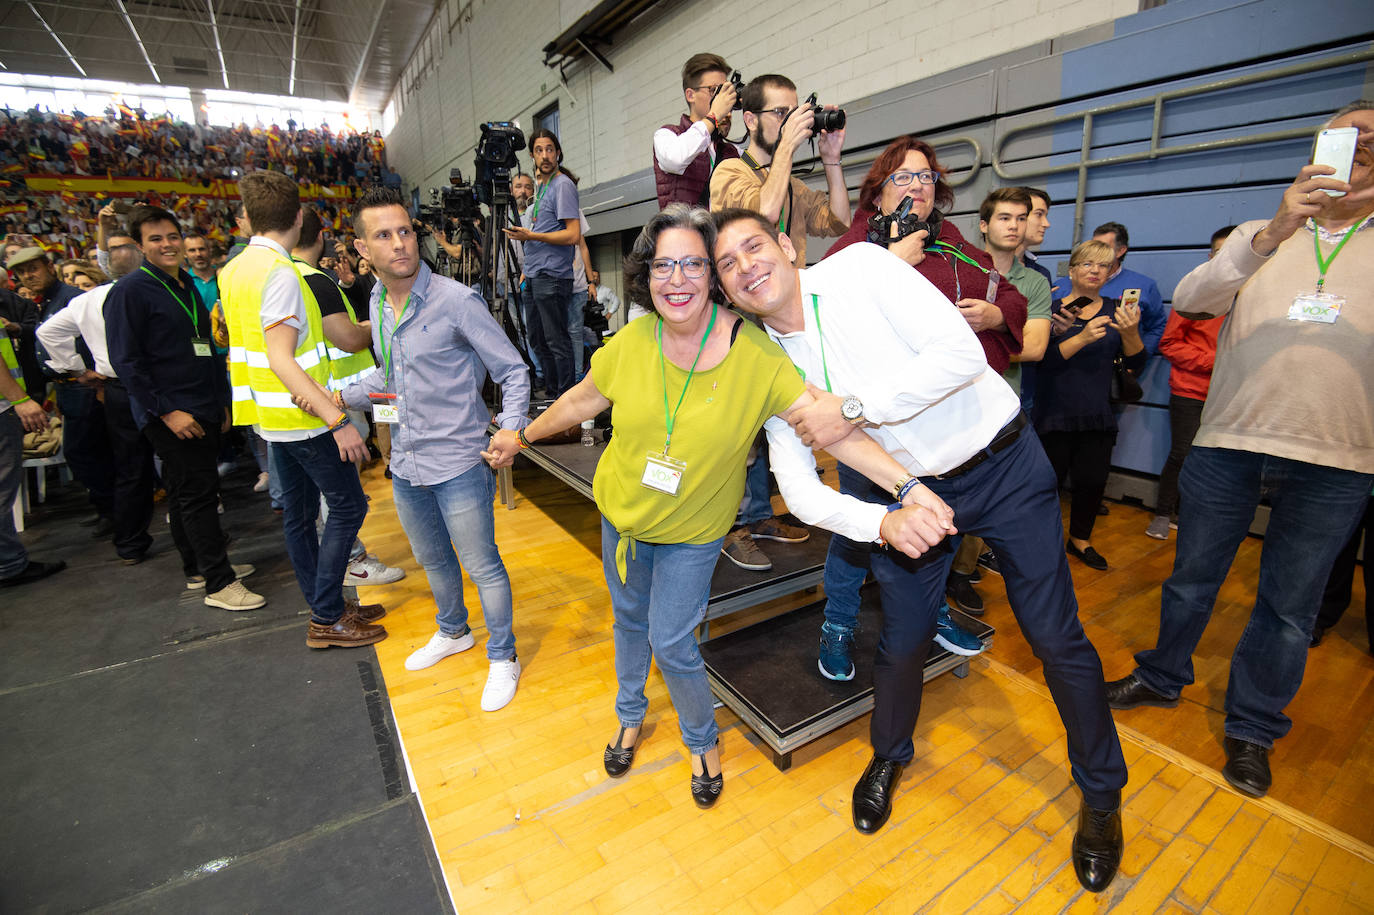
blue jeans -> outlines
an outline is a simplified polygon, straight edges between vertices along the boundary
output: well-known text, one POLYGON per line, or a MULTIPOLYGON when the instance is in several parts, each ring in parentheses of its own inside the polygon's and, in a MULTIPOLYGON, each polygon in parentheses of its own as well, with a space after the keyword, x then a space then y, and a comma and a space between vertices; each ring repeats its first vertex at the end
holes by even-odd
POLYGON ((572 277, 560 278, 543 275, 537 275, 528 278, 537 317, 542 326, 545 344, 550 355, 543 365, 546 389, 551 396, 558 396, 573 385, 573 356, 567 328, 572 296, 572 277))
POLYGON ((341 461, 333 434, 325 433, 303 441, 289 442, 272 442, 269 451, 272 476, 279 479, 282 487, 283 523, 287 552, 293 566, 299 586, 311 611, 311 621, 324 625, 334 625, 344 614, 342 584, 351 548, 367 512, 367 504, 357 470, 351 462, 341 461), (322 494, 329 507, 329 515, 321 535, 316 536, 316 523, 322 494))
POLYGON ((579 292, 575 291, 572 295, 569 308, 567 329, 572 352, 574 371, 574 383, 581 379, 583 372, 585 345, 583 332, 584 324, 584 311, 588 298, 587 290, 583 289, 579 292))
POLYGON ((481 462, 453 479, 434 485, 417 485, 393 474, 394 505, 417 562, 426 572, 438 611, 435 619, 442 634, 452 637, 467 632, 468 612, 463 601, 462 570, 466 570, 477 590, 488 634, 487 655, 490 660, 510 660, 516 657, 513 629, 513 601, 510 581, 495 542, 493 505, 495 496, 494 474, 481 462))
POLYGON ((23 571, 28 566, 28 553, 18 536, 13 523, 12 506, 23 480, 23 425, 12 408, 0 413, 0 578, 12 577, 23 571))
MULTIPOLYGON (((1063 544, 1064 539, 1055 474, 1034 433, 1026 427, 1013 444, 962 475, 946 481, 928 477, 922 480, 955 510, 954 522, 963 534, 981 536, 995 552, 1001 566, 1011 608, 1044 674, 1067 734, 1072 775, 1088 805, 1104 810, 1117 807, 1128 773, 1107 700, 1100 658, 1082 628, 1063 544)), ((875 703, 870 736, 877 756, 906 763, 914 754, 912 738, 922 696, 923 672, 955 548, 947 539, 916 560, 888 548, 874 548, 867 554, 882 597, 883 621, 874 667, 875 703)), ((841 464, 840 489, 870 502, 888 502, 891 496, 841 464)), ((862 544, 851 558, 863 562, 862 544)))
POLYGON ((1181 502, 1175 566, 1162 591, 1160 629, 1156 647, 1136 654, 1138 679, 1151 689, 1172 698, 1194 681, 1192 655, 1209 621, 1217 594, 1250 524, 1261 496, 1269 496, 1271 511, 1262 549, 1256 600, 1248 622, 1233 654, 1225 705, 1225 734, 1268 748, 1291 729, 1291 720, 1282 712, 1301 686, 1312 630, 1328 575, 1335 559, 1360 518, 1374 479, 1371 475, 1244 451, 1194 447, 1185 460, 1179 478, 1181 502))
POLYGON ((521 319, 525 327, 526 343, 526 353, 533 369, 532 382, 536 378, 547 379, 548 366, 552 365, 552 357, 548 350, 544 339, 542 323, 534 304, 528 281, 520 290, 519 299, 521 310, 521 319))
POLYGON ((269 479, 269 496, 271 507, 275 509, 282 508, 282 486, 280 477, 273 469, 274 459, 272 452, 275 447, 273 443, 262 440, 267 452, 267 456, 269 479))
POLYGON ((644 689, 652 657, 656 661, 678 715, 682 740, 693 754, 704 754, 716 745, 717 731, 712 698, 694 629, 705 619, 712 574, 718 558, 723 538, 704 544, 655 544, 636 541, 630 545, 626 583, 620 581, 614 557, 621 536, 603 517, 602 528, 603 569, 613 605, 615 661, 618 684, 616 711, 621 727, 641 727, 649 704, 644 689))
POLYGON ((745 492, 738 510, 737 524, 748 525, 771 518, 773 514, 770 493, 770 479, 768 453, 766 441, 760 436, 757 441, 756 457, 753 464, 747 468, 745 480, 745 492))

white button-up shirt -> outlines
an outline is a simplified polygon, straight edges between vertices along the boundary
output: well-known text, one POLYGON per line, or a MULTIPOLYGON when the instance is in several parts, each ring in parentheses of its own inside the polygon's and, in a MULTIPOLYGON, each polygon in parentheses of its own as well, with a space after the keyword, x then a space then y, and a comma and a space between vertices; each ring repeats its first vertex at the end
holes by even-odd
POLYGON ((108 356, 103 305, 114 284, 104 284, 77 296, 64 308, 54 314, 37 328, 36 336, 48 355, 47 364, 56 371, 80 373, 87 368, 76 348, 76 336, 81 335, 94 358, 94 370, 101 375, 110 378, 117 377, 108 356))
MULTIPOLYGON (((854 395, 862 402, 868 432, 892 457, 917 477, 944 473, 960 465, 986 446, 1020 410, 1019 399, 997 372, 988 367, 982 346, 956 307, 912 266, 876 245, 859 242, 800 273, 804 328, 786 335, 765 327, 810 382, 842 397, 854 395)), ((856 512, 849 503, 835 503, 817 489, 829 489, 815 477, 813 456, 780 417, 767 422, 771 466, 789 509, 802 519, 861 541, 876 539, 882 513, 856 512)))

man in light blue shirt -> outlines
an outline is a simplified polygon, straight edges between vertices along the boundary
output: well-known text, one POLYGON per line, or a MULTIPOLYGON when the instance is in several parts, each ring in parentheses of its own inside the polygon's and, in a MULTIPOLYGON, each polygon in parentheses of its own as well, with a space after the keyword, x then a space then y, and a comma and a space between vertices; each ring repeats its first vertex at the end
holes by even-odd
POLYGON ((394 188, 373 187, 358 201, 355 219, 358 253, 370 259, 379 281, 372 291, 371 304, 373 345, 383 364, 341 392, 336 402, 349 409, 373 408, 374 421, 391 423, 393 493, 396 509, 417 561, 427 574, 437 607, 438 633, 405 661, 407 670, 421 670, 475 645, 463 599, 463 568, 477 588, 488 635, 489 676, 480 702, 484 711, 497 711, 513 699, 520 674, 512 628, 513 604, 509 579, 494 540, 494 477, 482 460, 490 414, 480 394, 488 374, 501 387, 502 407, 496 422, 503 428, 516 429, 525 426, 530 390, 528 368, 476 291, 434 273, 420 261, 410 217, 394 188))

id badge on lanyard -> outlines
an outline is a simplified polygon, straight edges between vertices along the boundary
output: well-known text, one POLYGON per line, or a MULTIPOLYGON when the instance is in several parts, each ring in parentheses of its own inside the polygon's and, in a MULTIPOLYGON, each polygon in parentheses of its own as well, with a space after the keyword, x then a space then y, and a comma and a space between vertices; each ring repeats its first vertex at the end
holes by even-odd
POLYGON ((196 357, 212 357, 214 354, 213 348, 209 339, 198 337, 192 337, 192 341, 193 352, 196 357))
POLYGON ((641 480, 643 486, 673 496, 677 495, 686 467, 685 463, 661 452, 649 452, 646 457, 646 464, 641 480))
POLYGON ((395 424, 399 422, 399 407, 397 394, 391 393, 375 393, 368 396, 372 404, 373 418, 375 422, 395 424))
POLYGON ((1344 296, 1327 293, 1318 292, 1296 296, 1287 314, 1288 320, 1314 323, 1333 324, 1337 322, 1341 309, 1346 301, 1344 296))

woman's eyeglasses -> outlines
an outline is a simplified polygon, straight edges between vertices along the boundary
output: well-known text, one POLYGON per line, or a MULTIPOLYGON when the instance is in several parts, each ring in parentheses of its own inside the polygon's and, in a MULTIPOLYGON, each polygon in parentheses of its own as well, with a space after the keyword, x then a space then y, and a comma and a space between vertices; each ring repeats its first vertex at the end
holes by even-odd
POLYGON ((910 185, 913 179, 924 185, 936 185, 940 175, 936 171, 928 169, 914 172, 903 170, 892 173, 885 181, 890 182, 897 187, 905 187, 910 185))
POLYGON ((651 275, 657 279, 669 279, 673 274, 676 268, 680 266, 685 277, 698 280, 707 274, 710 262, 708 258, 693 256, 675 260, 673 259, 659 258, 651 261, 649 267, 651 275))

